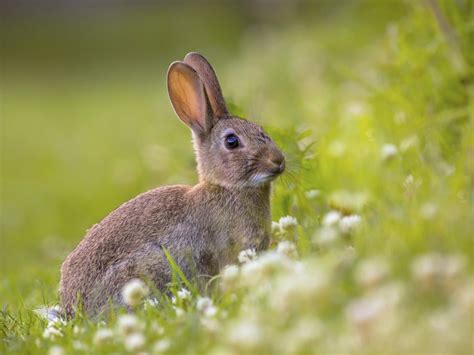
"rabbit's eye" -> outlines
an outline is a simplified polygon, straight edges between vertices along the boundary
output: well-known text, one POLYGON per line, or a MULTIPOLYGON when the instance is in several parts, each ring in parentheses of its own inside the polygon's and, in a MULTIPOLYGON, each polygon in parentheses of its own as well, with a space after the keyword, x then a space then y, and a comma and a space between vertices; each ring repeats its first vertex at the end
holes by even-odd
POLYGON ((225 137, 225 144, 226 148, 230 149, 234 149, 238 147, 240 145, 239 138, 234 134, 230 134, 225 137))

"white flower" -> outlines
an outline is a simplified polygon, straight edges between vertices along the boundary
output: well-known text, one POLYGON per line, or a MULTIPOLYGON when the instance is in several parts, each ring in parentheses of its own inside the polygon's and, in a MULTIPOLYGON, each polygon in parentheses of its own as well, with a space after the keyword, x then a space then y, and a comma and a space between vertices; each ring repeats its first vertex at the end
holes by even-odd
POLYGON ((149 290, 145 283, 139 279, 131 279, 122 289, 122 297, 124 301, 127 305, 132 306, 132 307, 137 305, 141 302, 143 298, 147 297, 149 293, 149 290))
POLYGON ((438 208, 436 204, 428 202, 422 205, 420 209, 420 213, 423 218, 428 220, 433 218, 437 213, 438 212, 438 208))
POLYGON ((165 331, 165 329, 161 326, 160 325, 157 321, 153 321, 151 324, 151 328, 153 332, 159 335, 163 335, 165 331))
POLYGON ((381 156, 383 160, 389 160, 396 156, 398 154, 398 150, 396 146, 392 144, 384 144, 382 147, 381 152, 381 156))
POLYGON ((72 331, 73 329, 73 335, 78 336, 84 334, 86 331, 86 329, 77 325, 74 325, 72 331))
POLYGON ((369 288, 379 284, 387 277, 389 272, 389 268, 387 264, 384 260, 380 259, 370 259, 364 261, 358 265, 355 274, 355 279, 361 286, 369 288))
POLYGON ((213 333, 217 332, 220 328, 220 325, 216 318, 210 317, 204 317, 202 318, 201 319, 201 323, 204 328, 208 331, 213 333))
POLYGON ((309 190, 305 192, 305 194, 306 198, 310 199, 314 199, 318 197, 319 195, 320 197, 321 192, 318 190, 309 190))
POLYGON ((97 330, 94 336, 93 341, 95 345, 102 345, 111 342, 113 338, 114 334, 112 330, 107 328, 102 328, 97 330))
POLYGON ((466 261, 464 257, 459 255, 443 255, 436 253, 430 253, 417 257, 412 264, 412 272, 414 278, 425 286, 432 286, 437 283, 442 283, 447 286, 460 276, 465 269, 466 261))
POLYGON ((157 353, 161 353, 166 351, 170 348, 171 344, 171 342, 167 339, 161 339, 155 343, 153 347, 153 351, 157 353))
POLYGON ((324 226, 332 226, 337 224, 340 220, 342 216, 340 212, 336 211, 330 211, 323 217, 322 224, 324 226))
POLYGON ((197 301, 196 302, 196 307, 199 311, 203 311, 204 309, 213 305, 213 303, 211 299, 207 297, 198 297, 197 301))
POLYGON ((238 259, 240 263, 246 263, 256 258, 256 253, 255 249, 245 249, 247 250, 242 250, 239 254, 238 259))
POLYGON ((335 243, 337 240, 339 236, 337 228, 325 226, 321 228, 320 228, 313 237, 312 241, 316 244, 327 247, 335 243))
POLYGON ((298 225, 297 220, 295 217, 291 216, 288 215, 288 216, 281 217, 279 221, 280 229, 283 231, 288 228, 293 227, 298 225))
POLYGON ((271 225, 271 229, 272 233, 276 233, 281 231, 280 228, 280 224, 278 222, 272 221, 271 225))
POLYGON ((59 323, 66 326, 66 322, 63 318, 63 313, 64 313, 62 309, 59 305, 54 305, 56 306, 48 307, 43 307, 35 310, 34 312, 46 320, 51 323, 59 323))
POLYGON ((361 217, 358 215, 349 215, 351 216, 346 216, 341 218, 339 222, 339 227, 341 231, 341 232, 346 233, 344 234, 350 233, 357 229, 361 223, 361 217))
POLYGON ((298 319, 296 324, 291 328, 286 337, 282 337, 282 345, 285 349, 284 353, 292 354, 299 353, 307 353, 307 350, 313 348, 318 344, 314 343, 323 337, 324 332, 324 328, 323 324, 320 320, 312 318, 305 317, 298 319))
POLYGON ((55 345, 51 347, 48 352, 48 355, 61 355, 65 354, 65 353, 64 349, 61 346, 55 345))
POLYGON ((264 282, 268 282, 268 277, 279 271, 286 269, 290 269, 294 263, 285 255, 278 253, 275 251, 268 251, 260 255, 260 257, 244 264, 241 269, 241 276, 240 281, 247 286, 257 286, 264 282))
POLYGON ((283 313, 295 308, 302 309, 306 306, 312 305, 326 291, 329 283, 328 273, 320 269, 311 268, 311 272, 303 268, 297 268, 296 271, 292 271, 288 272, 279 279, 272 293, 271 299, 271 303, 273 307, 283 313))
POLYGON ((367 113, 367 108, 365 103, 363 102, 358 101, 355 101, 348 103, 345 108, 345 111, 346 115, 353 116, 358 117, 356 116, 361 116, 367 113))
POLYGON ((142 350, 145 344, 145 338, 143 334, 139 333, 133 333, 128 335, 124 338, 124 342, 125 348, 129 351, 137 351, 142 350))
POLYGON ((210 298, 206 297, 198 297, 196 304, 196 306, 197 310, 201 312, 204 316, 209 317, 210 317, 214 316, 217 312, 217 308, 213 305, 213 301, 210 298))
POLYGON ((148 298, 145 303, 145 309, 150 308, 154 308, 158 306, 159 305, 159 301, 155 298, 148 298))
POLYGON ((192 295, 190 291, 185 288, 183 288, 177 292, 177 295, 179 299, 183 300, 187 300, 192 298, 192 295))
POLYGON ((86 351, 88 349, 86 345, 82 342, 78 340, 74 340, 72 344, 72 345, 75 350, 82 351, 86 351))
POLYGON ((382 315, 386 306, 385 302, 382 298, 378 297, 370 297, 354 301, 347 307, 346 313, 350 321, 357 326, 362 327, 366 327, 372 323, 382 315))
POLYGON ((53 341, 63 336, 63 332, 54 326, 50 325, 48 326, 47 326, 43 333, 43 338, 52 340, 53 341))
POLYGON ((143 325, 138 319, 135 315, 130 314, 126 314, 124 315, 120 315, 118 319, 117 325, 119 332, 123 335, 127 335, 132 333, 139 332, 143 330, 143 325))
POLYGON ((254 322, 249 320, 243 319, 231 323, 230 327, 227 331, 226 337, 231 344, 237 347, 241 347, 245 349, 251 349, 257 347, 263 339, 262 329, 254 322))
POLYGON ((474 310, 474 282, 472 281, 468 281, 458 289, 456 291, 453 296, 455 304, 455 306, 459 309, 461 313, 466 314, 471 314, 474 310))
POLYGON ((277 252, 281 254, 285 255, 289 257, 296 258, 297 256, 297 251, 296 247, 293 242, 287 241, 281 241, 277 246, 277 252))
POLYGON ((239 276, 239 267, 235 265, 229 265, 225 267, 222 273, 223 280, 227 282, 232 282, 236 281, 239 276))
POLYGON ((465 257, 460 255, 446 255, 444 258, 443 275, 447 281, 454 279, 460 276, 463 272, 467 263, 465 257))
POLYGON ((176 317, 179 317, 177 318, 184 316, 185 312, 182 308, 178 307, 174 307, 175 313, 176 313, 176 317))

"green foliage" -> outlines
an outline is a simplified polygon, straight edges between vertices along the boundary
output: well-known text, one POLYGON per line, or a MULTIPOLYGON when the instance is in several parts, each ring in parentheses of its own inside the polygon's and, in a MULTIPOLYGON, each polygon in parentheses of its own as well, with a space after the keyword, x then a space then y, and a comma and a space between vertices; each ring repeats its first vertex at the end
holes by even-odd
POLYGON ((2 234, 0 291, 3 308, 0 314, 0 352, 43 353, 58 345, 66 352, 106 353, 140 349, 140 333, 146 350, 171 353, 352 353, 431 352, 464 353, 472 349, 474 301, 473 258, 474 182, 473 146, 474 86, 474 8, 471 1, 382 2, 381 1, 311 2, 284 20, 268 15, 252 20, 232 7, 201 8, 203 17, 213 19, 204 25, 193 16, 193 9, 180 12, 180 21, 190 20, 202 38, 186 41, 189 32, 170 20, 177 8, 147 13, 119 13, 109 18, 110 34, 94 21, 64 23, 38 19, 23 28, 13 21, 4 22, 4 51, 6 70, 2 84, 2 234), (262 123, 287 156, 287 171, 274 185, 272 202, 274 226, 271 252, 225 270, 211 282, 219 286, 207 295, 199 295, 167 253, 175 278, 169 294, 135 308, 131 329, 123 329, 125 310, 117 310, 101 323, 81 316, 44 334, 49 325, 32 311, 39 306, 56 304, 60 263, 89 227, 122 202, 156 185, 196 182, 196 175, 189 133, 174 116, 167 99, 164 82, 167 63, 197 49, 211 58, 233 112, 262 123), (74 42, 88 50, 82 59, 75 56, 74 42), (113 339, 100 339, 98 329, 110 329, 113 339), (90 26, 90 33, 77 31, 77 24, 90 26), (34 50, 39 60, 26 57, 28 47, 34 50), (171 25, 176 41, 168 38, 171 25), (181 287, 192 290, 188 297, 181 287), (254 20, 259 26, 246 27, 254 20))

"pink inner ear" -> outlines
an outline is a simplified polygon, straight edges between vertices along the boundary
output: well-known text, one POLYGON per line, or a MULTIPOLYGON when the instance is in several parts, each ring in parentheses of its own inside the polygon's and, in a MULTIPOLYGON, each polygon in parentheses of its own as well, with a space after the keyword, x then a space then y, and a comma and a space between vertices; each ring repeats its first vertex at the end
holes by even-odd
POLYGON ((173 64, 170 68, 168 75, 168 87, 171 100, 176 113, 183 122, 194 129, 206 130, 206 116, 207 112, 206 105, 206 98, 203 85, 198 75, 192 68, 185 64, 177 62, 173 64))

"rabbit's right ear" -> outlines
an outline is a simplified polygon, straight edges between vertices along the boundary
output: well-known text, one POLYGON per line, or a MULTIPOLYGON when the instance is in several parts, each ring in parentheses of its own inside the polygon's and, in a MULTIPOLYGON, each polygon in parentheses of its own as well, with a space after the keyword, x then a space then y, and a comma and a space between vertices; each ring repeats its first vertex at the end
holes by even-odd
POLYGON ((212 112, 204 86, 199 76, 193 68, 182 62, 177 61, 172 63, 168 70, 167 81, 169 96, 173 107, 179 118, 195 132, 201 135, 209 131, 212 125, 212 112))

